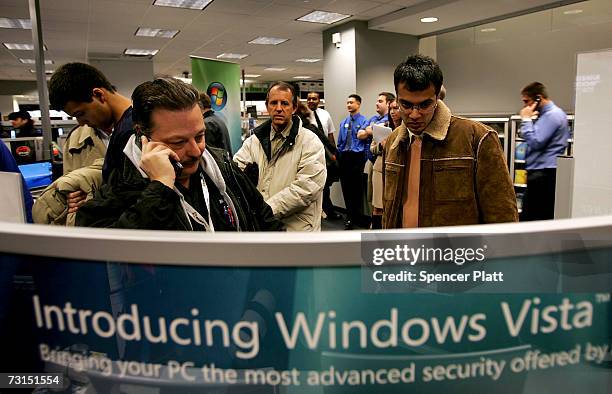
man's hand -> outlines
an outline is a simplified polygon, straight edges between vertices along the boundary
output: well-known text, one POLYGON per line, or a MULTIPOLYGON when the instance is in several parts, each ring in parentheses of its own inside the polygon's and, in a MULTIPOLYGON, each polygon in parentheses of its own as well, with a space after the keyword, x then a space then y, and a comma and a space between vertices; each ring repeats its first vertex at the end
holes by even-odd
POLYGON ((519 114, 520 115, 522 119, 532 118, 534 116, 539 114, 539 112, 535 110, 538 104, 536 103, 531 104, 533 105, 524 106, 526 107, 522 108, 519 114))
POLYGON ((68 213, 73 213, 78 211, 79 207, 83 205, 87 196, 85 192, 81 190, 76 190, 78 191, 72 192, 67 194, 68 213))
POLYGON ((179 156, 165 144, 158 142, 150 141, 144 136, 141 137, 142 147, 142 154, 140 163, 140 167, 149 177, 153 181, 159 181, 170 188, 174 188, 175 177, 176 177, 174 169, 169 159, 171 158, 177 161, 180 161, 179 156))
POLYGON ((384 148, 386 143, 386 138, 381 141, 380 142, 381 147, 384 148))
POLYGON ((357 138, 360 140, 364 140, 368 138, 369 136, 366 130, 359 130, 357 134, 357 138))

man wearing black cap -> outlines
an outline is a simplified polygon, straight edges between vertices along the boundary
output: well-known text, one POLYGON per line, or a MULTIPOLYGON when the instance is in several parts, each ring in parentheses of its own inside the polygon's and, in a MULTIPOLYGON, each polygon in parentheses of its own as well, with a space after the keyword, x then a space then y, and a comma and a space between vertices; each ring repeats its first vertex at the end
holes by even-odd
POLYGON ((30 115, 27 111, 20 111, 16 112, 10 113, 8 117, 11 122, 13 128, 17 130, 17 134, 16 137, 32 137, 40 135, 35 131, 33 122, 30 115))

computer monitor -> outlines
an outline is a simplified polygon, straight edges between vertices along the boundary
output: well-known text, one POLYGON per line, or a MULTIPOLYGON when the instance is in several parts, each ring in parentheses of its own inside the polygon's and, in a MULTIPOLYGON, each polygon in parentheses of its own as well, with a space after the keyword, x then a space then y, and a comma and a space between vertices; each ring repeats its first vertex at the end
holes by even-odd
POLYGON ((3 221, 17 223, 26 223, 26 217, 22 179, 20 173, 8 172, 0 172, 0 221, 3 221))

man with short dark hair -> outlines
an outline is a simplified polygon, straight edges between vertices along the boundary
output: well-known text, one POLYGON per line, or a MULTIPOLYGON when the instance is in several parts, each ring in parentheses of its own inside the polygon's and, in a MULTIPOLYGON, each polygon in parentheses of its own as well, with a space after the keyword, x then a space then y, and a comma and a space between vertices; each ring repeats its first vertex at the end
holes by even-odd
POLYGON ((441 69, 433 59, 422 55, 412 55, 396 67, 394 81, 403 125, 394 130, 386 141, 383 153, 383 229, 441 226, 449 226, 518 221, 518 215, 515 196, 497 133, 480 123, 452 115, 450 110, 439 98, 443 77, 441 69))
POLYGON ((232 154, 231 143, 229 133, 226 124, 219 114, 212 110, 211 99, 206 93, 202 92, 200 94, 200 104, 202 108, 202 111, 206 128, 206 145, 222 149, 223 149, 229 153, 231 159, 232 154))
POLYGON ((302 126, 301 119, 295 114, 298 102, 297 93, 293 85, 280 81, 272 84, 268 89, 266 96, 266 106, 271 119, 254 129, 253 134, 245 140, 240 150, 234 155, 234 159, 241 169, 256 165, 258 169, 258 189, 272 208, 276 217, 284 223, 288 231, 321 231, 322 193, 326 178, 325 153, 323 145, 315 134, 302 126))
POLYGON ((533 82, 522 89, 521 94, 524 107, 519 113, 522 119, 520 133, 525 140, 528 148, 526 153, 525 164, 528 187, 525 193, 521 218, 524 221, 553 219, 554 215, 557 157, 565 153, 570 133, 566 113, 557 106, 549 97, 545 86, 538 82, 533 82), (531 120, 534 115, 538 116, 536 121, 531 120))
POLYGON ((123 151, 125 158, 121 167, 112 169, 108 182, 104 184, 94 198, 83 206, 77 214, 77 224, 96 227, 199 231, 253 231, 282 229, 280 223, 273 218, 272 212, 255 188, 221 150, 214 148, 205 149, 205 127, 199 103, 199 95, 196 89, 174 78, 158 78, 140 85, 133 92, 133 119, 137 134, 130 137, 123 151))
POLYGON ((337 146, 339 152, 340 180, 347 213, 345 221, 345 229, 349 230, 353 228, 355 224, 359 225, 361 221, 364 190, 363 173, 369 147, 367 139, 362 139, 358 138, 358 131, 365 129, 368 125, 368 121, 366 117, 360 113, 361 97, 356 94, 350 94, 347 99, 347 108, 349 115, 340 123, 337 146))
POLYGON ((63 110, 71 116, 75 117, 80 125, 86 124, 92 128, 96 128, 110 135, 103 170, 103 179, 106 181, 110 172, 115 168, 121 166, 123 159, 122 150, 133 132, 131 100, 118 93, 114 87, 100 71, 87 64, 75 62, 65 64, 54 72, 49 82, 49 97, 52 109, 63 110))

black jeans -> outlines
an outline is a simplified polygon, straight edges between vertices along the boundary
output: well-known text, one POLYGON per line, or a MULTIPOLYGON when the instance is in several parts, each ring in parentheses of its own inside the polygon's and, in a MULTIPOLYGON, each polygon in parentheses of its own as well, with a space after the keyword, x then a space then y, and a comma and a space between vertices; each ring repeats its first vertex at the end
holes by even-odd
POLYGON ((520 221, 529 221, 554 219, 555 196, 556 176, 556 168, 547 169, 527 170, 527 188, 523 202, 523 210, 520 217, 520 221))
POLYGON ((362 176, 366 160, 365 152, 354 152, 348 151, 343 152, 339 155, 340 173, 340 182, 347 212, 347 220, 355 221, 360 219, 364 192, 363 187, 362 176))

